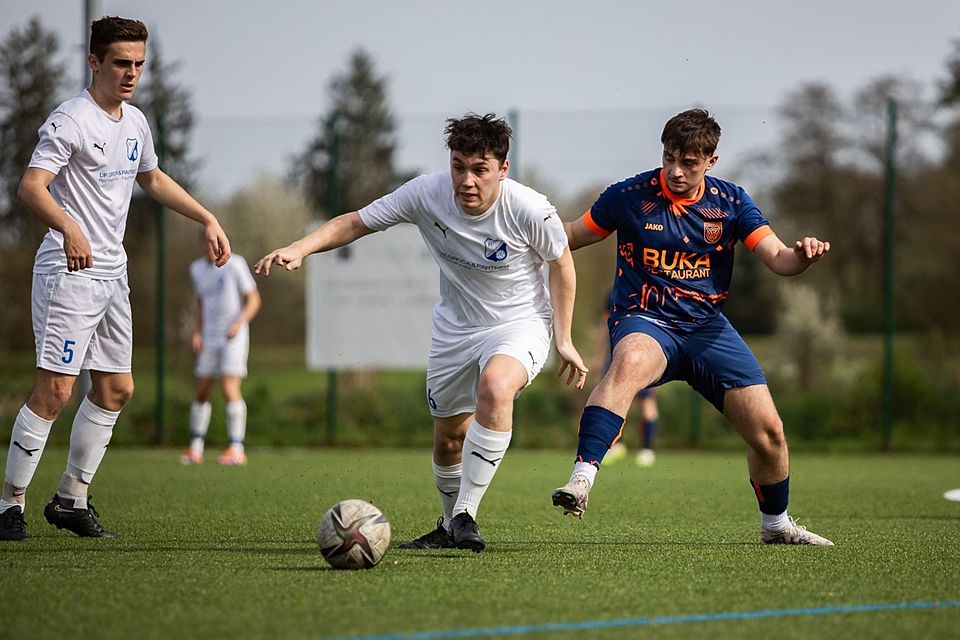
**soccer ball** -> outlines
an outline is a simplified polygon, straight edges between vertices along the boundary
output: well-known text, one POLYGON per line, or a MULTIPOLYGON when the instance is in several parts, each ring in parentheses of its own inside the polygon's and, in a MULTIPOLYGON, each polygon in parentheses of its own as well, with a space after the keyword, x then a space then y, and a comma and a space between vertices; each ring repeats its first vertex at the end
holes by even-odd
POLYGON ((334 569, 361 569, 372 568, 378 564, 387 550, 391 539, 391 527, 386 517, 374 504, 358 499, 350 499, 339 502, 329 509, 319 521, 317 529, 317 541, 322 555, 334 569))

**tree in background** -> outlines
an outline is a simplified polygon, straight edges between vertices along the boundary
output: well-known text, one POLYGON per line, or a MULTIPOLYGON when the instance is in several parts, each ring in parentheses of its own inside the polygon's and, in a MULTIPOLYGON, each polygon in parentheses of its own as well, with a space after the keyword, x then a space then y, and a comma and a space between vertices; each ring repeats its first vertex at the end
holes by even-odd
POLYGON ((168 62, 164 57, 160 41, 156 35, 151 34, 146 72, 136 94, 134 102, 148 117, 157 142, 161 133, 158 129, 158 122, 162 121, 164 146, 163 171, 189 191, 195 186, 193 179, 200 163, 190 157, 190 142, 196 120, 193 110, 191 96, 188 89, 177 83, 175 77, 183 61, 168 62))
POLYGON ((371 57, 362 50, 356 50, 351 57, 348 70, 344 74, 334 77, 330 84, 331 108, 320 120, 318 132, 302 154, 294 158, 290 177, 300 187, 316 211, 328 213, 325 217, 333 217, 343 212, 356 210, 394 189, 405 179, 393 168, 396 147, 395 122, 387 103, 385 77, 377 75, 371 57), (336 131, 340 190, 339 211, 329 211, 332 162, 334 147, 334 127, 336 131))
POLYGON ((940 82, 938 105, 952 112, 952 119, 946 128, 945 143, 947 147, 948 156, 946 160, 946 164, 955 166, 960 159, 960 40, 955 40, 953 55, 947 63, 947 78, 940 82))
MULTIPOLYGON (((898 167, 897 256, 899 293, 897 309, 897 326, 917 329, 934 334, 953 336, 960 334, 960 299, 951 293, 956 274, 960 269, 960 210, 960 176, 957 172, 957 164, 960 159, 960 40, 956 40, 947 66, 947 78, 939 83, 936 103, 945 121, 938 129, 941 155, 936 161, 913 166, 909 160, 898 167)), ((898 136, 902 143, 909 143, 910 133, 901 128, 898 136)), ((946 350, 939 347, 935 350, 942 354, 946 350)))
MULTIPOLYGON (((133 101, 144 113, 150 123, 158 153, 163 146, 161 169, 190 192, 194 186, 193 177, 199 165, 198 161, 191 158, 190 142, 196 120, 189 90, 177 81, 176 75, 182 63, 178 61, 169 62, 164 58, 160 39, 152 32, 148 45, 147 67, 133 101), (163 122, 162 133, 157 122, 163 122)), ((131 287, 131 302, 138 311, 134 316, 135 334, 139 343, 152 344, 155 333, 156 291, 156 267, 158 263, 156 249, 157 203, 137 189, 131 202, 126 234, 128 249, 128 271, 131 287), (136 250, 130 250, 131 241, 136 242, 136 250)), ((166 295, 168 301, 179 300, 190 285, 185 273, 186 266, 176 259, 177 248, 173 229, 175 216, 168 216, 166 275, 166 295)), ((167 335, 172 335, 170 323, 175 321, 167 315, 167 335)), ((186 249, 193 249, 198 243, 191 241, 186 249)))
POLYGON ((23 28, 13 27, 0 46, 0 194, 0 244, 3 254, 0 266, 0 306, 4 311, 0 316, 0 349, 29 349, 33 340, 30 309, 30 273, 35 252, 48 228, 21 205, 16 197, 19 183, 38 140, 38 130, 58 102, 64 76, 64 65, 56 60, 60 44, 55 34, 44 29, 38 18, 34 17, 23 28))
POLYGON ((830 87, 814 83, 790 94, 781 109, 785 132, 778 146, 785 173, 772 190, 779 235, 789 241, 803 234, 811 234, 831 241, 830 268, 807 274, 804 278, 828 294, 837 294, 843 302, 842 311, 846 326, 852 330, 879 330, 882 323, 882 213, 883 209, 882 164, 863 162, 867 152, 856 143, 864 138, 857 126, 860 114, 842 104, 830 87))
POLYGON ((60 45, 55 33, 44 29, 36 15, 22 29, 14 27, 0 46, 0 69, 4 78, 0 90, 0 198, 0 236, 4 245, 35 249, 46 230, 45 226, 22 208, 15 196, 20 180, 38 140, 38 130, 57 103, 59 92, 63 83, 64 65, 55 59, 60 45))
MULTIPOLYGON (((218 213, 223 225, 230 230, 231 247, 234 253, 241 255, 252 268, 254 262, 274 248, 289 243, 291 235, 305 232, 311 218, 311 208, 301 193, 288 187, 280 178, 262 174, 254 183, 234 194, 221 208, 218 213)), ((256 278, 264 299, 271 301, 261 309, 256 322, 251 325, 251 339, 255 345, 302 345, 305 338, 305 294, 306 268, 292 273, 286 273, 280 278, 256 278)), ((192 236, 183 240, 191 251, 190 260, 201 255, 195 228, 188 230, 192 236)))

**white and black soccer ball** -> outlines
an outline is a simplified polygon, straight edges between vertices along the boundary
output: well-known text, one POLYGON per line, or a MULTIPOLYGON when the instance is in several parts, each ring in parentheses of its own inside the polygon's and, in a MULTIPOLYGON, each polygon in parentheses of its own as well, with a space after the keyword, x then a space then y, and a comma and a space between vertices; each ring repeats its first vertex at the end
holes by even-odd
POLYGON ((350 499, 339 502, 329 509, 319 521, 317 529, 317 540, 322 555, 333 568, 340 569, 365 569, 374 567, 379 563, 389 546, 391 538, 391 527, 386 517, 374 504, 358 499, 350 499))

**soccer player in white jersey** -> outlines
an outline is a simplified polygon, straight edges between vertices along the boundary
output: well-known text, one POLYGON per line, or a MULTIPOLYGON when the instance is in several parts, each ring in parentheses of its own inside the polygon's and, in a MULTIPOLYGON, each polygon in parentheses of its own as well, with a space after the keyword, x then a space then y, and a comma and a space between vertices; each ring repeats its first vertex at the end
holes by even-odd
POLYGON ((535 378, 548 356, 551 333, 561 362, 558 377, 567 371, 566 382, 582 389, 587 370, 570 337, 576 282, 574 266, 559 216, 546 197, 508 178, 510 127, 493 114, 468 116, 448 120, 445 132, 450 155, 450 170, 421 176, 360 210, 337 216, 300 240, 266 255, 255 266, 255 272, 268 275, 273 264, 291 271, 299 268, 306 256, 344 246, 364 236, 400 223, 416 224, 440 271, 440 302, 435 306, 425 392, 434 423, 433 468, 443 512, 436 529, 400 547, 409 548, 461 548, 480 552, 486 546, 475 521, 481 500, 502 460, 511 438, 514 399, 535 378), (545 280, 543 264, 549 264, 549 278, 545 280))
POLYGON ((92 23, 88 61, 93 79, 87 91, 57 107, 38 131, 40 139, 19 186, 18 196, 27 208, 50 228, 38 251, 33 268, 32 312, 37 352, 36 385, 13 425, 0 504, 0 540, 30 539, 24 516, 25 496, 54 421, 68 401, 81 368, 91 371, 91 391, 81 402, 72 426, 68 461, 57 492, 43 511, 47 522, 83 537, 112 537, 116 534, 103 528, 87 495, 89 486, 101 462, 119 414, 132 393, 132 326, 123 239, 134 179, 147 194, 181 214, 202 224, 208 251, 219 266, 230 258, 229 242, 216 218, 159 169, 148 122, 141 112, 129 104, 143 70, 148 32, 140 21, 107 16, 92 23))
POLYGON ((198 303, 195 326, 192 336, 192 348, 197 357, 195 372, 197 380, 197 396, 190 409, 190 423, 191 439, 190 448, 180 456, 183 464, 198 464, 203 462, 204 444, 211 416, 210 396, 215 378, 219 378, 226 406, 226 423, 229 446, 217 459, 220 465, 241 466, 248 462, 244 447, 246 427, 246 405, 242 396, 241 383, 247 372, 247 359, 249 348, 249 323, 256 315, 261 305, 261 298, 247 262, 235 253, 223 267, 219 268, 207 257, 198 258, 188 268, 198 303))

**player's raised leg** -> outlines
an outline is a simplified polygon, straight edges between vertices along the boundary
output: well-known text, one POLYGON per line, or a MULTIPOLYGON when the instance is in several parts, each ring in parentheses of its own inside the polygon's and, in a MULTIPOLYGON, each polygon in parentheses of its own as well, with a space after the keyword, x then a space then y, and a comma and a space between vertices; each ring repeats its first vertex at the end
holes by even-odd
POLYGON ((573 471, 567 484, 556 489, 552 495, 553 505, 563 508, 563 513, 581 517, 587 507, 589 493, 605 455, 621 435, 625 416, 636 394, 642 389, 659 378, 666 367, 666 359, 658 342, 651 336, 641 333, 630 333, 616 341, 610 367, 596 388, 591 392, 580 418, 577 455, 573 471))
POLYGON ((766 544, 789 544, 833 546, 831 541, 807 530, 787 514, 789 494, 789 454, 781 420, 766 385, 759 384, 727 390, 724 397, 724 414, 748 444, 748 465, 751 485, 756 495, 760 510, 761 521, 760 540, 766 544))

